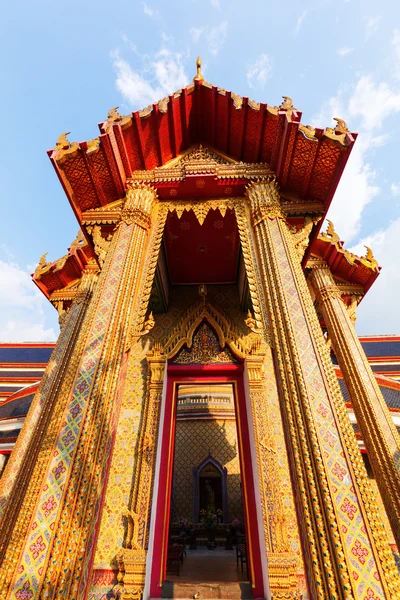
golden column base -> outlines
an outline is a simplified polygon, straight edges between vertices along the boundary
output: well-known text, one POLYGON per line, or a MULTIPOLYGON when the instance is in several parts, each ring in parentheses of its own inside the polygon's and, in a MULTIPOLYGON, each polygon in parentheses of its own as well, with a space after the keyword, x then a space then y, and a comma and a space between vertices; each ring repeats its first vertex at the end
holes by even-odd
POLYGON ((296 559, 291 553, 268 553, 268 573, 270 589, 271 591, 273 600, 286 600, 300 598, 300 593, 298 589, 298 581, 296 575, 297 564, 296 559))
POLYGON ((123 549, 117 560, 119 569, 118 582, 119 583, 118 590, 120 594, 120 600, 140 600, 142 597, 145 583, 146 565, 147 552, 143 550, 123 549))

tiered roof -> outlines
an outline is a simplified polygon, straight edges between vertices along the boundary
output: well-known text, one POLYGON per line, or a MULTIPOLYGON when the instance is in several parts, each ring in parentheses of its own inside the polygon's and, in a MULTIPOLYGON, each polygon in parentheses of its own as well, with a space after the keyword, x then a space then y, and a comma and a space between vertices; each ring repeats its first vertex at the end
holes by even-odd
POLYGON ((151 181, 161 200, 198 196, 207 197, 241 196, 249 180, 265 176, 265 172, 275 174, 287 212, 295 226, 301 227, 306 214, 321 216, 320 225, 313 226, 303 265, 311 253, 327 260, 338 279, 362 286, 364 294, 379 273, 376 263, 350 255, 337 237, 318 236, 320 226, 327 212, 357 135, 349 131, 345 122, 337 117, 335 127, 315 128, 301 123, 302 113, 294 107, 292 99, 286 96, 278 107, 256 102, 205 82, 201 72, 201 62, 198 58, 196 77, 189 85, 143 109, 122 117, 116 108, 109 111, 107 120, 99 124, 100 136, 87 142, 70 142, 65 134, 60 136, 55 148, 48 153, 82 229, 81 237, 73 243, 67 255, 52 263, 47 263, 43 256, 33 278, 41 290, 55 303, 55 295, 64 293, 77 282, 85 265, 96 259, 93 237, 93 224, 101 211, 111 225, 122 204, 129 179, 151 181), (201 145, 206 151, 215 152, 227 159, 211 171, 189 171, 181 160, 189 149, 201 145), (240 165, 231 169, 230 161, 240 165))

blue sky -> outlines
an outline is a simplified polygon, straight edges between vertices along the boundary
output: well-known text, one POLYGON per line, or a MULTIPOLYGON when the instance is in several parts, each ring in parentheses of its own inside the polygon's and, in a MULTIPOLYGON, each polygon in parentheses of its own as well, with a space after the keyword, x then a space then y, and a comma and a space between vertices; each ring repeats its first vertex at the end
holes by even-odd
POLYGON ((0 140, 0 195, 2 222, 0 245, 0 341, 52 340, 58 335, 57 314, 31 283, 29 275, 45 250, 52 261, 64 254, 79 228, 46 154, 63 131, 71 131, 70 141, 88 140, 98 134, 97 123, 105 119, 110 108, 119 105, 121 114, 141 108, 188 83, 195 73, 195 58, 201 54, 206 81, 260 101, 278 105, 283 94, 292 97, 296 108, 303 111, 302 123, 325 127, 333 125, 332 117, 342 117, 359 136, 329 214, 346 246, 364 253, 363 244, 370 244, 383 268, 381 275, 360 306, 357 328, 359 334, 400 333, 400 312, 398 308, 400 292, 399 246, 400 236, 400 3, 396 0, 383 2, 332 0, 276 3, 254 0, 250 3, 234 0, 202 0, 133 2, 71 1, 67 3, 15 1, 3 9, 0 27, 0 62, 2 133, 0 140))

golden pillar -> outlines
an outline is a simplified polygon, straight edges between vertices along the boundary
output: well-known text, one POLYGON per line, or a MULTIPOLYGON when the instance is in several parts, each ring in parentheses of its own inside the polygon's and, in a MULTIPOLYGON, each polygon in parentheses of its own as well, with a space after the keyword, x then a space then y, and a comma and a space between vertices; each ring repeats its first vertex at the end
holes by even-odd
POLYGON ((303 548, 312 598, 329 599, 400 598, 400 585, 393 558, 386 540, 383 526, 379 521, 376 502, 368 483, 366 474, 329 355, 289 229, 281 210, 279 193, 274 181, 252 184, 247 190, 252 228, 248 233, 248 242, 253 248, 254 263, 258 265, 258 278, 265 300, 271 336, 281 395, 283 416, 288 437, 288 450, 292 468, 296 503, 301 524, 303 548))
POLYGON ((369 364, 350 318, 347 308, 341 299, 341 295, 328 266, 323 264, 319 264, 313 267, 310 277, 317 299, 318 305, 322 314, 350 396, 355 415, 369 455, 372 468, 390 521, 397 545, 400 549, 400 438, 372 370, 369 364))
POLYGON ((117 559, 119 569, 118 584, 121 600, 140 600, 144 590, 150 521, 150 516, 156 459, 157 439, 159 425, 162 393, 166 360, 157 347, 147 354, 147 389, 141 433, 138 449, 138 456, 136 465, 131 508, 125 512, 128 525, 125 547, 121 551, 117 559))
MULTIPOLYGON (((31 513, 29 504, 25 502, 26 492, 32 498, 37 496, 44 471, 50 457, 51 449, 48 445, 41 443, 43 437, 52 428, 59 425, 60 412, 57 408, 58 398, 71 383, 65 373, 77 368, 80 349, 82 352, 82 324, 96 284, 98 269, 97 264, 89 264, 83 273, 78 291, 69 310, 63 316, 63 322, 57 343, 46 368, 22 429, 0 482, 0 565, 8 548, 10 561, 13 561, 18 554, 29 523, 31 513)), ((0 576, 0 590, 5 578, 9 575, 9 565, 6 560, 2 565, 2 576, 0 576)))
MULTIPOLYGON (((78 361, 67 366, 63 381, 65 385, 58 396, 55 412, 62 416, 43 435, 40 451, 48 452, 44 471, 32 476, 18 516, 26 515, 29 521, 19 528, 19 540, 10 539, 3 565, 2 597, 8 600, 24 596, 32 599, 62 597, 68 599, 84 597, 91 563, 106 474, 112 449, 116 406, 121 384, 120 378, 125 358, 125 344, 130 327, 138 320, 138 314, 132 314, 147 247, 152 218, 157 218, 156 192, 151 188, 143 185, 133 185, 128 191, 121 218, 109 246, 103 254, 104 264, 82 328, 83 345, 77 347, 78 361), (19 547, 15 552, 15 540, 19 547)), ((105 243, 99 239, 99 244, 104 251, 105 243)))
POLYGON ((282 484, 275 445, 275 441, 268 415, 269 401, 268 395, 275 391, 267 388, 268 383, 265 377, 265 373, 271 374, 269 363, 272 359, 269 347, 266 351, 267 356, 250 355, 246 357, 246 362, 249 381, 249 392, 253 415, 253 428, 256 441, 256 451, 262 511, 264 522, 264 530, 268 561, 268 572, 269 584, 274 599, 287 600, 299 597, 299 589, 296 575, 298 567, 295 555, 289 544, 288 526, 297 524, 290 523, 291 507, 283 505, 282 496, 282 484))

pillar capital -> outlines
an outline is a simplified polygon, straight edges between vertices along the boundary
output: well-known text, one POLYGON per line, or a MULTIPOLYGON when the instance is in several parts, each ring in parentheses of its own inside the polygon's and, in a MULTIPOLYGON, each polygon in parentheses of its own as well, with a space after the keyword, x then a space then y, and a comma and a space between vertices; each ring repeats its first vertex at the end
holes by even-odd
POLYGON ((129 185, 126 194, 126 200, 123 208, 121 214, 120 222, 129 225, 136 224, 146 230, 150 229, 151 225, 151 217, 150 217, 153 206, 157 199, 157 192, 152 186, 140 183, 134 183, 129 185))
POLYGON ((245 194, 249 200, 253 225, 255 227, 268 218, 273 219, 277 218, 286 219, 281 208, 281 202, 278 185, 274 178, 260 182, 254 182, 247 186, 245 194))
POLYGON ((313 286, 316 298, 318 304, 322 304, 332 298, 341 298, 341 293, 335 281, 328 265, 319 262, 310 270, 309 278, 314 285, 313 286))

